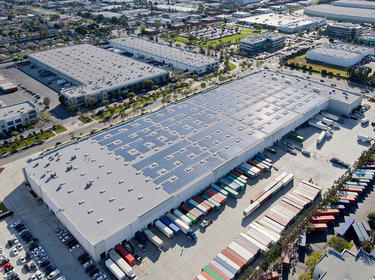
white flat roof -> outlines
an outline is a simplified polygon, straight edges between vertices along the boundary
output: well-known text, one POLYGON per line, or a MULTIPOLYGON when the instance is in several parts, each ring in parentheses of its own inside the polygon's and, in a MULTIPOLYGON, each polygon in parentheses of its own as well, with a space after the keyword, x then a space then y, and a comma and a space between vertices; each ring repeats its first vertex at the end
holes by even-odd
POLYGON ((355 7, 360 8, 375 9, 375 3, 370 1, 354 0, 340 0, 332 2, 332 5, 338 6, 355 7))
POLYGON ((269 13, 267 14, 263 14, 255 15, 250 17, 239 19, 239 21, 243 22, 247 22, 251 24, 261 24, 270 26, 274 27, 278 27, 290 25, 301 25, 310 24, 316 21, 318 19, 303 17, 298 17, 286 14, 269 13))
POLYGON ((371 23, 375 24, 375 9, 367 9, 348 7, 337 6, 326 4, 322 4, 318 5, 309 6, 304 9, 304 12, 306 15, 323 17, 332 18, 339 20, 371 23))
POLYGON ((172 61, 176 61, 181 63, 195 67, 202 67, 219 61, 216 58, 198 53, 193 52, 179 48, 173 47, 156 42, 132 36, 127 36, 110 40, 110 43, 114 43, 119 45, 141 51, 167 59, 172 61))
POLYGON ((354 58, 358 56, 368 52, 371 48, 357 45, 341 43, 336 43, 338 44, 326 44, 317 46, 313 49, 308 51, 310 52, 317 53, 325 55, 329 55, 333 57, 354 58))
POLYGON ((46 67, 63 74, 80 84, 80 86, 64 91, 64 94, 72 96, 83 96, 88 94, 122 86, 130 85, 146 79, 151 79, 169 73, 164 70, 145 63, 139 62, 135 60, 94 46, 87 44, 73 46, 50 50, 32 54, 29 55, 29 58, 34 59, 46 67))
POLYGON ((25 102, 21 102, 13 104, 6 106, 0 107, 0 120, 2 120, 10 118, 19 116, 21 114, 26 113, 32 110, 36 110, 36 106, 29 101, 23 101, 25 102))
POLYGON ((48 194, 44 199, 52 202, 71 223, 93 244, 107 238, 180 192, 209 175, 214 170, 257 145, 266 137, 276 133, 291 122, 299 119, 312 110, 323 105, 331 98, 350 104, 361 97, 353 94, 345 97, 346 92, 332 87, 297 77, 269 71, 262 71, 223 85, 157 111, 109 129, 101 133, 62 147, 26 163, 25 171, 48 194))

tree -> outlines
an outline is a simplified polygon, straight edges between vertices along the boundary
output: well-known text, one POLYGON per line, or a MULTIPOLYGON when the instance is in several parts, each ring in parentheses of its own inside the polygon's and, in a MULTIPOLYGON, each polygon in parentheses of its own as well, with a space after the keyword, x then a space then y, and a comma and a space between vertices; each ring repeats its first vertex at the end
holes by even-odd
POLYGON ((96 103, 97 105, 98 100, 94 97, 90 97, 92 96, 88 97, 87 102, 88 106, 91 107, 95 105, 96 103))
POLYGON ((15 130, 11 132, 11 136, 15 136, 19 135, 19 132, 15 130))
POLYGON ((344 249, 350 249, 350 243, 343 238, 335 236, 328 241, 328 243, 332 248, 341 253, 344 249))
POLYGON ((313 272, 317 263, 318 263, 322 256, 322 254, 318 252, 314 252, 307 258, 306 263, 306 264, 310 271, 311 275, 312 275, 313 272))
POLYGON ((201 87, 202 89, 206 88, 206 83, 204 82, 201 83, 201 87))
POLYGON ((368 214, 368 219, 371 224, 372 222, 372 225, 375 225, 375 212, 372 212, 368 214))
POLYGON ((143 82, 141 83, 143 88, 147 90, 150 90, 154 84, 153 80, 148 79, 148 80, 141 81, 143 82))
POLYGON ((298 279, 301 280, 311 280, 313 279, 310 274, 309 272, 301 274, 300 274, 298 279))
POLYGON ((50 102, 50 98, 49 97, 45 97, 43 100, 43 105, 47 108, 49 108, 50 102))
POLYGON ((109 104, 109 100, 105 99, 101 101, 101 103, 103 106, 107 106, 109 104))

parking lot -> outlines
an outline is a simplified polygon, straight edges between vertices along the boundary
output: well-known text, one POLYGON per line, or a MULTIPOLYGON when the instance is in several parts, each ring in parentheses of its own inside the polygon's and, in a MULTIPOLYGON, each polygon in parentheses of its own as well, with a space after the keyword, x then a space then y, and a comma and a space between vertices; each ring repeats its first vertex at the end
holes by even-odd
MULTIPOLYGON (((249 186, 237 201, 229 197, 224 209, 213 212, 206 217, 214 220, 213 224, 203 230, 194 224, 193 229, 199 238, 196 244, 183 234, 168 240, 158 232, 154 231, 166 243, 163 251, 158 250, 155 246, 148 242, 145 253, 136 248, 135 252, 143 259, 141 264, 136 264, 134 270, 139 279, 176 279, 177 274, 180 279, 192 279, 204 265, 211 261, 214 256, 228 244, 255 219, 274 203, 286 192, 293 187, 293 183, 290 184, 251 215, 243 220, 242 210, 249 204, 250 198, 256 194, 282 172, 290 172, 295 174, 295 182, 310 178, 325 190, 330 187, 334 180, 346 171, 338 166, 333 165, 328 161, 332 157, 337 157, 351 164, 367 146, 357 143, 357 134, 372 136, 373 132, 371 125, 363 126, 357 121, 350 119, 345 119, 339 130, 335 130, 332 138, 325 140, 322 146, 317 147, 316 143, 320 130, 308 126, 296 132, 305 137, 303 148, 312 154, 308 159, 299 150, 295 156, 284 151, 280 146, 276 146, 277 154, 269 154, 278 170, 261 176, 251 181, 249 186)), ((52 260, 65 276, 69 279, 90 279, 76 259, 82 253, 81 249, 71 254, 68 249, 59 239, 56 234, 58 223, 45 206, 35 200, 22 183, 23 179, 21 169, 25 163, 22 159, 8 165, 0 176, 5 187, 0 189, 1 196, 8 207, 15 211, 17 215, 22 216, 25 223, 39 240, 52 260)), ((375 109, 371 108, 366 114, 370 121, 375 120, 375 109)), ((7 226, 12 221, 2 222, 1 227, 7 226)), ((293 143, 292 139, 285 141, 293 143)))

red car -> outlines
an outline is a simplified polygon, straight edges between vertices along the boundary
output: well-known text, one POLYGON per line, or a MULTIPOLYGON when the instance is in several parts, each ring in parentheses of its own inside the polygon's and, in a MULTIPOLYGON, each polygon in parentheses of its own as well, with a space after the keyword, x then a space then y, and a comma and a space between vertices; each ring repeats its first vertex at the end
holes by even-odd
POLYGON ((7 269, 7 268, 12 266, 10 262, 7 263, 2 266, 2 267, 4 270, 7 269))

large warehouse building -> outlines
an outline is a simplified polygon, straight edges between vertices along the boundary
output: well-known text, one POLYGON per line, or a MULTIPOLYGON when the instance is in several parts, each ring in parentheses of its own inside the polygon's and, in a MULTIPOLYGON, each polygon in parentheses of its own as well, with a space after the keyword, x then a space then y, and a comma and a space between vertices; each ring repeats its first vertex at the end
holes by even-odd
POLYGON ((143 56, 147 59, 152 59, 180 70, 199 74, 212 71, 219 67, 219 62, 216 58, 179 48, 169 46, 156 42, 132 36, 128 36, 110 40, 110 45, 115 48, 121 50, 131 53, 136 56, 143 56))
POLYGON ((373 9, 358 8, 325 4, 317 5, 306 7, 304 10, 304 14, 310 16, 319 17, 323 17, 327 19, 342 21, 354 22, 363 23, 368 23, 375 24, 375 10, 373 9))
POLYGON ((37 121, 39 116, 39 108, 29 101, 24 101, 17 103, 1 107, 0 108, 0 134, 4 134, 10 131, 15 130, 27 125, 32 121, 37 121))
POLYGON ((342 67, 347 67, 352 66, 362 61, 365 57, 370 56, 374 54, 374 49, 372 48, 356 45, 339 43, 337 44, 330 44, 320 45, 308 51, 306 58, 310 60, 321 62, 327 64, 334 65, 342 67))
POLYGON ((119 125, 100 133, 61 147, 36 158, 28 160, 24 169, 25 178, 35 192, 95 260, 103 259, 107 252, 122 240, 132 238, 135 232, 144 228, 165 213, 199 192, 238 165, 264 149, 323 110, 328 110, 334 113, 348 113, 361 104, 361 95, 356 94, 294 76, 268 71, 261 71, 210 90, 178 103, 170 105, 158 111, 119 125))
POLYGON ((76 106, 83 105, 88 105, 88 98, 93 97, 99 100, 108 99, 109 94, 114 93, 133 85, 138 84, 145 80, 153 80, 157 83, 168 78, 169 72, 118 54, 87 44, 50 50, 32 54, 28 56, 31 63, 42 69, 50 71, 55 74, 60 78, 70 82, 75 86, 62 90, 61 93, 65 98, 66 103, 76 106))

